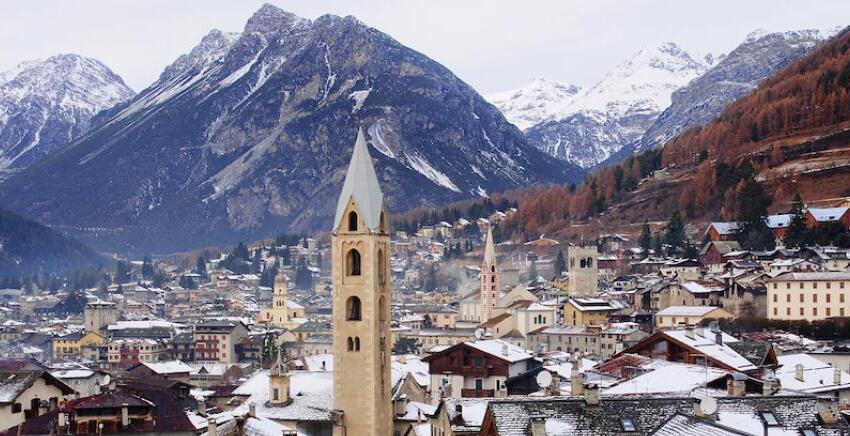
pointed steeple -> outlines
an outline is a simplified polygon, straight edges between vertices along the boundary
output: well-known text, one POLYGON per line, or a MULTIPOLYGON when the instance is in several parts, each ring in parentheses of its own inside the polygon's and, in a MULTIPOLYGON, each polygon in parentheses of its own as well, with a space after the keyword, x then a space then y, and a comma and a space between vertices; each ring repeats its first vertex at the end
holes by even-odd
POLYGON ((383 197, 372 161, 368 151, 362 128, 358 128, 358 132, 349 166, 336 209, 334 228, 339 227, 349 200, 353 199, 355 203, 362 220, 370 230, 378 230, 380 225, 380 217, 383 207, 383 197))
POLYGON ((277 354, 277 359, 270 369, 270 375, 275 377, 279 377, 288 375, 288 368, 282 356, 282 352, 281 351, 282 347, 278 347, 277 354))
POLYGON ((484 260, 483 258, 484 263, 495 264, 496 260, 495 250, 493 242, 492 227, 488 226, 487 234, 485 239, 484 260))

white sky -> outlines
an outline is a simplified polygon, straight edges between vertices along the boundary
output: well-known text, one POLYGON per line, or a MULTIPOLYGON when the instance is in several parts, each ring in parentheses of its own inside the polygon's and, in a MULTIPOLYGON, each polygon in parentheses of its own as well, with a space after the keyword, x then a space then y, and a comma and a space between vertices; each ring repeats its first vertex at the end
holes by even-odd
MULTIPOLYGON (((780 30, 831 27, 850 24, 850 1, 725 1, 556 0, 548 1, 459 0, 383 1, 356 0, 271 0, 277 6, 311 19, 326 13, 352 15, 447 66, 461 78, 484 93, 514 88, 538 76, 590 86, 610 69, 646 45, 671 40, 695 54, 729 52, 753 29, 780 30)), ((264 2, 250 0, 27 0, 0 2, 0 70, 4 70, 24 60, 71 52, 100 59, 123 78, 137 92, 153 82, 166 65, 195 45, 208 30, 241 31, 247 18, 264 2)))

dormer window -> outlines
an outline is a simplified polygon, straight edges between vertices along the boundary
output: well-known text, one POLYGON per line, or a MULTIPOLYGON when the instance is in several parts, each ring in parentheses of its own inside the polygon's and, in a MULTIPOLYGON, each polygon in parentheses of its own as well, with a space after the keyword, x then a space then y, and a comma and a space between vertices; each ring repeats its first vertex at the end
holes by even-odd
POLYGON ((759 413, 766 426, 779 426, 780 422, 773 412, 769 411, 763 411, 759 413))
POLYGON ((353 232, 358 230, 358 217, 356 212, 355 211, 351 211, 348 215, 348 231, 352 231, 353 232))
POLYGON ((637 431, 636 427, 632 418, 620 418, 619 421, 622 431, 627 432, 635 432, 637 431))

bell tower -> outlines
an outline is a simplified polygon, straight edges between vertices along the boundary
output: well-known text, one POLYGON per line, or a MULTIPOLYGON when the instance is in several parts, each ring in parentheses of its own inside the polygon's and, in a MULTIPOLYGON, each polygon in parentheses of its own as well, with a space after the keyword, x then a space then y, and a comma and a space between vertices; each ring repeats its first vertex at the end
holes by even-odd
POLYGON ((287 297, 286 276, 280 271, 275 278, 273 290, 271 317, 271 324, 284 327, 289 327, 289 316, 287 304, 287 297))
POLYGON ((390 375, 390 297, 388 276, 389 264, 389 226, 383 197, 362 130, 359 130, 336 210, 332 240, 334 392, 334 408, 342 414, 341 420, 334 425, 334 435, 373 435, 388 436, 392 434, 392 419, 390 375))
POLYGON ((484 257, 481 265, 480 280, 479 321, 483 323, 487 321, 493 317, 495 308, 498 303, 499 281, 499 274, 496 263, 495 247, 493 242, 492 229, 488 227, 485 243, 484 257))

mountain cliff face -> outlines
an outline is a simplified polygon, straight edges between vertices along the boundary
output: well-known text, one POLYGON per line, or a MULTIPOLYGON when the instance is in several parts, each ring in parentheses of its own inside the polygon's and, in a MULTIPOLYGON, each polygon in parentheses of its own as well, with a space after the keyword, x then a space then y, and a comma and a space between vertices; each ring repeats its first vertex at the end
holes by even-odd
POLYGON ((98 112, 130 98, 135 94, 126 86, 121 78, 99 61, 72 54, 64 54, 50 57, 45 60, 25 62, 8 71, 0 73, 0 179, 31 165, 80 136, 88 128, 90 119, 98 112))
POLYGON ((809 53, 822 42, 834 34, 838 29, 825 31, 817 30, 808 30, 774 33, 755 32, 749 35, 745 41, 704 74, 672 93, 672 102, 638 141, 623 150, 628 154, 653 148, 662 144, 689 127, 706 124, 719 114, 724 106, 756 88, 760 82, 793 62, 809 53))
POLYGON ((323 16, 311 22, 266 4, 248 22, 240 35, 211 31, 197 47, 165 69, 158 81, 127 102, 101 113, 89 133, 51 158, 20 173, 0 186, 0 199, 7 207, 47 223, 62 227, 95 246, 129 252, 163 252, 270 236, 281 231, 329 228, 335 200, 341 186, 358 127, 363 127, 389 207, 396 211, 538 183, 577 180, 582 170, 565 165, 528 145, 520 131, 506 121, 500 112, 444 67, 352 17, 323 16))
POLYGON ((586 168, 599 164, 628 144, 638 139, 664 109, 669 106, 671 93, 707 71, 714 59, 694 57, 671 42, 645 48, 632 58, 616 67, 594 86, 578 94, 545 120, 525 129, 529 143, 551 155, 586 168))
POLYGON ((500 109, 508 121, 523 130, 549 119, 566 110, 581 90, 577 85, 566 84, 541 78, 537 78, 527 84, 517 89, 493 94, 486 96, 487 100, 500 109))

